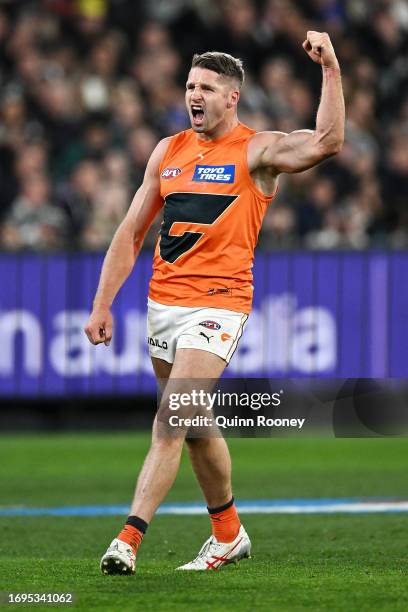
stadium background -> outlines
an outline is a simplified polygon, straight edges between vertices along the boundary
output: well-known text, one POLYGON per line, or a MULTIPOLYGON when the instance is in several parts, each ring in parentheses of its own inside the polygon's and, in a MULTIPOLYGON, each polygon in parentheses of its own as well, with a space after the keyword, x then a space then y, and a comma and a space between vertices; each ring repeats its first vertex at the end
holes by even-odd
MULTIPOLYGON (((158 517, 141 557, 139 582, 123 590, 116 582, 100 582, 95 561, 122 519, 115 517, 86 518, 6 516, 10 509, 95 504, 126 504, 148 441, 146 429, 154 411, 153 383, 144 340, 145 289, 160 219, 155 221, 147 237, 141 260, 115 304, 117 323, 115 341, 109 349, 87 345, 82 329, 96 284, 103 253, 143 177, 146 162, 158 139, 189 126, 184 106, 184 84, 192 53, 219 48, 245 60, 246 80, 240 105, 240 120, 259 130, 313 128, 321 84, 320 71, 300 48, 308 29, 329 32, 341 63, 347 109, 346 140, 342 153, 313 170, 281 179, 278 199, 267 213, 259 241, 255 274, 256 306, 232 373, 244 376, 407 377, 407 256, 408 231, 406 199, 408 183, 408 10, 405 1, 192 0, 46 0, 34 2, 0 1, 0 327, 3 347, 0 352, 0 472, 3 539, 0 548, 5 570, 0 585, 3 590, 65 590, 68 584, 78 595, 78 608, 135 609, 169 609, 199 605, 211 584, 191 578, 170 578, 176 559, 193 554, 207 528, 204 517, 158 517), (78 434, 78 429, 132 430, 133 434, 78 434)), ((280 609, 407 609, 407 593, 401 583, 406 567, 402 545, 403 516, 252 516, 246 518, 257 545, 256 565, 218 580, 213 609, 226 609, 224 596, 239 610, 255 601, 261 610, 273 604, 280 609), (358 593, 349 587, 359 581, 358 593), (269 547, 271 531, 277 536, 269 547)), ((236 493, 242 498, 406 497, 406 440, 331 440, 232 440, 236 493)), ((198 501, 201 497, 184 460, 169 501, 198 501)))

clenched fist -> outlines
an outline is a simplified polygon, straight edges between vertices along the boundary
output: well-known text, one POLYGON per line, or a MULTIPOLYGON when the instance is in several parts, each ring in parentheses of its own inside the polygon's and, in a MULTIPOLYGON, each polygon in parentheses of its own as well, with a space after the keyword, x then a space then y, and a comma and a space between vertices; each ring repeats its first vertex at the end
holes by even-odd
POLYGON ((87 336, 91 343, 95 345, 103 343, 107 346, 109 346, 112 336, 113 322, 111 313, 108 307, 102 306, 94 308, 84 329, 87 336))
POLYGON ((306 52, 313 61, 325 67, 334 68, 339 68, 339 64, 332 45, 329 35, 324 32, 308 31, 306 40, 304 41, 302 45, 306 52))

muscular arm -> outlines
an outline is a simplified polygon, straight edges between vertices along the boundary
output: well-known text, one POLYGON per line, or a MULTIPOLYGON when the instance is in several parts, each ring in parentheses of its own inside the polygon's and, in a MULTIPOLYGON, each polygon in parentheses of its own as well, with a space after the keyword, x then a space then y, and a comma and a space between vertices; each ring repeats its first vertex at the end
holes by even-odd
POLYGON ((156 146, 147 165, 143 183, 136 193, 125 217, 116 231, 104 260, 97 291, 95 296, 92 313, 84 331, 93 345, 103 342, 109 344, 112 333, 112 323, 110 309, 113 300, 133 268, 145 235, 153 220, 162 205, 160 194, 159 165, 168 146, 169 138, 165 138, 156 146))
POLYGON ((303 171, 315 165, 340 151, 344 140, 344 134, 345 112, 340 70, 335 54, 328 35, 314 32, 308 32, 308 38, 303 45, 306 51, 313 60, 322 65, 322 89, 321 98, 317 114, 315 130, 300 130, 287 134, 280 132, 260 132, 252 138, 249 150, 249 162, 251 171, 261 168, 269 168, 274 175, 284 172, 291 173, 303 171))

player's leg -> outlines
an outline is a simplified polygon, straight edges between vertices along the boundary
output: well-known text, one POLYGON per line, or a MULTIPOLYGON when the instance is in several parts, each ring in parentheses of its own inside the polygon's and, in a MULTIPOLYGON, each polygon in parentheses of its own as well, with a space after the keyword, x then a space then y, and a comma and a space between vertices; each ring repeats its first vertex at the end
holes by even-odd
MULTIPOLYGON (((142 540, 147 527, 147 522, 142 517, 138 518, 134 513, 133 506, 131 512, 125 525, 118 537, 114 539, 101 561, 101 569, 103 573, 133 573, 135 568, 136 552, 142 540)), ((153 367, 158 381, 165 381, 170 375, 172 364, 162 359, 152 358, 153 367)), ((136 490, 143 489, 143 483, 145 479, 144 470, 148 472, 149 458, 148 455, 137 482, 136 490)), ((134 505, 136 497, 136 493, 133 500, 134 505)))
MULTIPOLYGON (((193 562, 186 564, 177 569, 190 570, 198 570, 217 569, 223 565, 250 556, 251 543, 245 530, 241 524, 235 507, 231 483, 231 460, 227 444, 220 435, 201 438, 186 438, 190 459, 196 476, 206 500, 212 527, 212 535, 202 548, 199 554, 193 562)), ((185 377, 197 378, 198 371, 200 379, 208 378, 218 380, 227 363, 217 355, 213 355, 215 361, 207 356, 212 354, 201 350, 179 348, 176 352, 176 359, 172 369, 170 378, 175 380, 185 377)))
MULTIPOLYGON (((165 441, 157 435, 157 418, 155 418, 152 431, 152 440, 151 445, 138 478, 130 512, 130 516, 134 515, 139 516, 147 523, 150 521, 156 508, 156 497, 155 492, 149 485, 153 479, 155 486, 159 491, 168 491, 174 479, 172 474, 177 472, 181 451, 178 447, 183 445, 184 440, 179 438, 167 439, 165 441), (165 465, 171 469, 161 469, 165 465)), ((152 364, 159 386, 164 390, 164 384, 170 376, 173 364, 167 362, 161 359, 152 357, 152 364)))

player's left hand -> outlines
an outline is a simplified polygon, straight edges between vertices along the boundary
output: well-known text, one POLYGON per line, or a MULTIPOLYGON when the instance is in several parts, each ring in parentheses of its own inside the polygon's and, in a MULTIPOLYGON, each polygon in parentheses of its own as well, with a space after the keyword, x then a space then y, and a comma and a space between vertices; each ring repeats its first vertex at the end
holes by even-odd
POLYGON ((339 64, 333 47, 329 35, 325 32, 308 31, 306 40, 304 41, 302 46, 311 59, 315 62, 325 67, 334 68, 339 68, 339 64))

